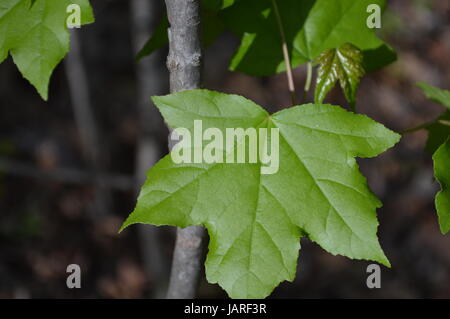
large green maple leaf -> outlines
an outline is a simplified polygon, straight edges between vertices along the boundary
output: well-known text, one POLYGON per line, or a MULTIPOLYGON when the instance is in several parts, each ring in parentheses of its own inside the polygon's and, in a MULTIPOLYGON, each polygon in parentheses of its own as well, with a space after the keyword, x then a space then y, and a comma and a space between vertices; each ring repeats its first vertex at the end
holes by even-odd
POLYGON ((79 5, 81 10, 81 23, 85 24, 94 22, 92 10, 88 0, 37 0, 33 1, 29 0, 2 0, 0 4, 0 64, 10 54, 21 73, 37 90, 44 100, 48 98, 48 83, 54 68, 62 60, 69 50, 70 36, 65 23, 68 16, 67 7, 72 4, 79 5))
POLYGON ((185 227, 191 225, 205 225, 210 235, 209 250, 205 266, 207 278, 211 283, 218 283, 234 298, 265 298, 281 281, 294 279, 301 235, 306 235, 332 254, 340 254, 351 258, 372 260, 389 265, 376 237, 377 227, 376 208, 381 206, 380 201, 370 192, 365 179, 360 173, 355 157, 373 157, 391 147, 399 140, 399 136, 365 116, 353 114, 337 106, 314 104, 298 106, 270 115, 258 105, 242 97, 203 90, 194 90, 152 98, 171 128, 183 127, 194 133, 194 120, 202 120, 203 129, 216 128, 225 134, 227 128, 279 128, 279 170, 274 174, 260 174, 264 163, 219 163, 175 164, 170 155, 166 156, 149 171, 147 180, 140 193, 136 207, 121 229, 136 223, 185 227))
POLYGON ((435 176, 442 188, 442 191, 437 194, 436 199, 436 208, 438 213, 441 232, 444 234, 448 233, 450 230, 450 167, 449 169, 450 161, 450 139, 448 139, 436 152, 433 156, 435 176))
MULTIPOLYGON (((370 29, 367 25, 368 14, 367 9, 369 5, 379 5, 381 9, 385 9, 385 0, 285 0, 276 0, 278 5, 283 26, 285 30, 287 45, 289 49, 294 67, 298 66, 306 62, 315 60, 323 52, 329 49, 337 48, 346 43, 351 43, 363 51, 366 57, 364 66, 367 71, 372 71, 395 60, 395 53, 378 38, 374 29, 370 29)), ((243 0, 224 10, 222 15, 229 28, 242 36, 241 44, 231 63, 230 69, 262 77, 286 70, 281 47, 281 40, 275 15, 272 8, 272 0, 243 0)))

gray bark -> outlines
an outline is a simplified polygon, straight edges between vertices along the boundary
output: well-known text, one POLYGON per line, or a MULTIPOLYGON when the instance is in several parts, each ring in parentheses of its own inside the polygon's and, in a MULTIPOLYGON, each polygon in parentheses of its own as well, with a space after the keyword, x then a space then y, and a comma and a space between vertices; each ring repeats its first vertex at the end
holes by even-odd
POLYGON ((202 271, 203 257, 203 240, 205 237, 205 231, 203 227, 199 226, 191 226, 184 229, 177 229, 177 235, 171 271, 171 275, 167 297, 169 299, 191 299, 195 298, 198 285, 202 271))
MULTIPOLYGON (((137 143, 136 166, 136 192, 138 193, 146 178, 146 171, 152 167, 160 157, 160 149, 157 139, 159 132, 163 130, 163 123, 156 108, 151 102, 150 96, 162 94, 165 90, 167 85, 163 80, 165 73, 161 66, 161 57, 159 53, 155 53, 139 61, 136 65, 137 85, 138 92, 137 110, 139 122, 139 135, 137 143)), ((141 250, 146 273, 151 280, 154 297, 159 298, 164 296, 169 275, 167 258, 164 254, 160 236, 160 229, 152 225, 138 225, 141 250)), ((160 12, 158 3, 153 0, 132 0, 130 4, 132 25, 132 36, 134 51, 136 55, 151 35, 151 31, 157 25, 160 12)))
POLYGON ((194 89, 200 87, 201 83, 201 72, 202 56, 200 34, 200 17, 199 0, 166 0, 167 13, 170 25, 169 34, 169 53, 167 61, 167 66, 170 73, 170 84, 172 93, 184 90, 194 89))
MULTIPOLYGON (((184 90, 199 88, 201 84, 201 74, 202 56, 200 34, 200 15, 199 0, 165 0, 170 25, 169 34, 169 53, 167 61, 167 66, 170 73, 170 84, 172 93, 184 90)), ((183 229, 178 229, 174 253, 170 280, 167 298, 172 299, 187 299, 195 297, 202 269, 203 249, 202 241, 205 236, 204 228, 200 226, 193 226, 183 229)))

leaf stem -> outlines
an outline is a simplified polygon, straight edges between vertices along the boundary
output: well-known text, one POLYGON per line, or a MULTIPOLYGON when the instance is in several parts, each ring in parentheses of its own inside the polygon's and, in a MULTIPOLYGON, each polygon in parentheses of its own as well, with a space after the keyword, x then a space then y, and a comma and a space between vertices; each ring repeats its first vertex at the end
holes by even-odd
POLYGON ((310 89, 312 80, 312 64, 313 63, 309 62, 307 64, 307 75, 305 83, 304 90, 303 94, 302 103, 305 103, 307 95, 310 89))
POLYGON ((416 132, 421 130, 426 129, 435 124, 441 124, 446 126, 450 126, 450 121, 446 120, 433 120, 435 121, 428 122, 413 128, 408 129, 401 132, 402 135, 404 135, 416 132))
POLYGON ((432 125, 436 123, 436 121, 431 122, 425 123, 416 127, 410 128, 399 133, 403 135, 414 133, 421 130, 425 129, 432 125))
POLYGON ((288 83, 288 87, 291 95, 291 99, 292 105, 296 105, 296 97, 295 86, 292 68, 291 62, 288 49, 285 33, 281 17, 278 6, 276 0, 272 0, 272 3, 280 34, 282 42, 282 49, 286 67, 286 71, 288 83))
POLYGON ((443 125, 450 126, 450 121, 446 120, 440 120, 437 122, 443 125))

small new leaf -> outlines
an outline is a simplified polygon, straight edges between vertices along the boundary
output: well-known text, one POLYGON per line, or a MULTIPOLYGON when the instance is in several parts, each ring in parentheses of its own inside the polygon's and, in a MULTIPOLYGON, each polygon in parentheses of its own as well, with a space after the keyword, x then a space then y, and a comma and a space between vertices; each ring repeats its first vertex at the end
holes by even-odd
POLYGON ((450 230, 450 171, 449 167, 450 161, 450 139, 448 139, 436 152, 433 156, 435 177, 441 186, 442 190, 437 194, 435 202, 437 211, 438 213, 441 232, 444 234, 448 233, 450 230))
MULTIPOLYGON (((171 128, 185 128, 195 137, 194 120, 202 120, 203 131, 212 128, 225 136, 228 128, 257 129, 259 141, 266 138, 258 129, 263 128, 279 130, 279 170, 272 175, 260 173, 265 165, 261 161, 241 163, 189 163, 175 164, 170 155, 166 156, 149 171, 147 180, 141 190, 135 209, 124 223, 121 230, 132 224, 139 223, 185 227, 192 225, 204 225, 210 234, 209 251, 205 265, 208 282, 220 284, 232 298, 262 298, 268 296, 281 281, 295 279, 300 237, 305 235, 329 252, 357 259, 373 260, 389 266, 389 262, 381 249, 376 235, 378 223, 375 210, 382 205, 368 188, 366 180, 359 171, 355 157, 373 157, 383 152, 399 141, 399 135, 363 115, 356 115, 337 106, 314 104, 293 107, 271 115, 259 106, 243 97, 204 90, 193 90, 152 98, 171 128)), ((222 158, 231 150, 217 149, 222 158)), ((275 139, 271 136, 265 145, 273 145, 275 139)))
POLYGON ((3 0, 0 9, 0 64, 10 54, 21 73, 37 90, 44 100, 48 98, 48 85, 51 74, 58 63, 62 60, 69 50, 70 36, 66 26, 67 8, 70 4, 78 4, 81 9, 81 23, 85 24, 94 22, 92 10, 88 0, 3 0))
POLYGON ((360 50, 351 44, 345 44, 338 48, 327 50, 320 55, 316 62, 319 66, 315 92, 315 103, 322 103, 327 95, 334 86, 338 80, 348 102, 353 110, 355 109, 356 97, 357 89, 361 79, 365 73, 363 66, 363 56, 360 50))

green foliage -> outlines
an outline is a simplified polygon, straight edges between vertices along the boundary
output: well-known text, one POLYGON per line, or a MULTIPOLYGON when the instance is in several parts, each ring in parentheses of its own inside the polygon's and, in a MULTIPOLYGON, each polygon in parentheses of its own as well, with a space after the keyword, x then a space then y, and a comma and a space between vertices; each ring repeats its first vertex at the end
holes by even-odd
MULTIPOLYGON (((157 163, 149 172, 135 208, 120 230, 136 223, 179 226, 204 225, 210 234, 209 251, 205 265, 207 278, 212 283, 218 283, 234 298, 259 298, 268 296, 280 282, 295 279, 301 237, 307 237, 332 254, 357 259, 371 260, 391 266, 377 239, 378 220, 375 211, 382 203, 371 193, 355 159, 374 157, 396 144, 400 137, 380 124, 363 115, 354 114, 336 106, 322 104, 329 91, 339 82, 350 105, 354 109, 358 85, 365 72, 373 71, 395 60, 395 53, 366 24, 368 6, 375 3, 385 8, 385 0, 201 0, 202 37, 205 45, 209 45, 226 29, 241 37, 241 42, 230 64, 230 69, 257 76, 268 76, 287 70, 281 48, 283 43, 273 5, 276 1, 287 46, 293 68, 311 60, 319 64, 315 97, 316 103, 292 107, 271 115, 259 106, 243 97, 204 90, 193 90, 152 98, 171 128, 185 128, 194 135, 194 120, 202 120, 203 129, 216 128, 225 135, 228 128, 279 129, 279 170, 270 176, 261 172, 266 163, 259 159, 251 163, 175 163, 170 154, 157 163)), ((69 51, 70 35, 66 27, 67 5, 80 4, 83 24, 93 23, 94 17, 88 0, 2 0, 0 7, 0 63, 10 54, 21 73, 37 90, 44 100, 48 98, 48 83, 54 69, 69 51)), ((435 198, 442 233, 450 232, 450 138, 450 92, 435 88, 425 83, 418 83, 428 98, 449 108, 434 124, 427 127, 430 133, 427 146, 434 154, 435 176, 443 189, 435 198)), ((168 18, 163 17, 154 34, 139 54, 138 59, 168 44, 168 18)), ((233 149, 222 148, 218 151, 224 159, 247 142, 244 137, 233 149)), ((257 131, 258 140, 270 139, 264 146, 272 146, 278 141, 257 131)), ((31 218, 26 225, 30 233, 38 224, 31 218)), ((205 141, 201 141, 203 147, 210 144, 205 141)))
MULTIPOLYGON (((208 229, 210 237, 209 250, 206 262, 206 278, 212 283, 218 283, 234 298, 265 298, 281 281, 294 279, 299 247, 299 238, 304 234, 329 252, 357 259, 373 260, 390 266, 378 242, 376 210, 381 204, 368 188, 366 181, 359 171, 355 157, 374 157, 391 147, 399 140, 399 136, 365 116, 353 114, 337 106, 314 104, 293 107, 271 115, 259 106, 243 97, 204 90, 191 90, 152 99, 171 128, 185 127, 193 134, 195 120, 203 120, 203 129, 218 128, 224 135, 227 128, 279 128, 279 171, 271 175, 261 175, 262 162, 234 164, 221 163, 175 164, 170 155, 166 156, 149 171, 147 180, 140 193, 136 207, 121 229, 136 223, 180 226, 203 225, 208 229)), ((222 150, 224 155, 232 150, 222 150)))
POLYGON ((450 111, 446 111, 432 124, 427 127, 428 133, 428 139, 426 145, 426 149, 429 153, 433 154, 447 139, 450 135, 450 125, 443 123, 450 123, 450 111))
POLYGON ((450 229, 450 171, 449 167, 450 159, 450 139, 448 139, 436 152, 433 156, 435 177, 441 185, 442 191, 437 194, 436 199, 436 206, 439 218, 440 228, 443 234, 449 233, 450 229))
POLYGON ((0 64, 10 54, 21 73, 37 90, 44 100, 48 98, 48 85, 51 74, 56 66, 64 57, 69 49, 70 36, 66 26, 67 13, 66 12, 67 6, 71 4, 78 4, 82 10, 81 23, 85 24, 94 22, 92 10, 88 0, 36 0, 32 5, 31 0, 3 0, 0 9, 0 33, 2 37, 0 41, 0 64))
MULTIPOLYGON (((368 15, 366 11, 369 4, 379 4, 383 9, 385 5, 385 0, 333 0, 284 0, 278 2, 282 23, 285 30, 287 44, 292 60, 292 66, 296 67, 306 62, 315 60, 322 52, 333 48, 337 48, 346 43, 351 43, 363 51, 365 70, 372 71, 378 69, 396 60, 396 54, 376 36, 375 32, 367 27, 366 22, 368 15)), ((281 48, 281 39, 271 0, 225 1, 226 5, 222 6, 216 6, 216 1, 210 1, 205 0, 202 5, 209 9, 220 10, 213 19, 203 22, 204 33, 210 30, 219 30, 215 25, 221 21, 226 28, 241 37, 241 44, 230 63, 230 69, 257 76, 266 76, 281 72, 286 69, 281 48)), ((164 28, 164 21, 157 28, 149 43, 153 43, 164 37, 167 40, 167 32, 164 28)), ((164 44, 158 46, 147 44, 148 48, 141 53, 141 57, 150 54, 164 44)), ((218 33, 213 36, 208 36, 212 44, 218 33)))
POLYGON ((427 127, 427 129, 429 132, 429 136, 427 141, 426 150, 431 153, 435 153, 438 148, 445 142, 450 135, 450 92, 445 90, 434 87, 424 82, 421 82, 416 85, 421 88, 425 95, 431 100, 449 109, 449 110, 444 112, 435 122, 427 127))
POLYGON ((416 85, 421 88, 425 95, 431 100, 441 105, 447 107, 450 111, 450 92, 445 90, 434 87, 424 82, 420 82, 416 85))
POLYGON ((169 23, 167 15, 164 15, 154 31, 150 39, 146 42, 144 46, 137 55, 136 59, 139 60, 144 57, 149 55, 155 51, 166 46, 168 43, 168 31, 169 23))
POLYGON ((206 8, 210 9, 211 10, 219 10, 224 9, 234 4, 234 3, 239 0, 202 0, 202 5, 206 8))
MULTIPOLYGON (((370 52, 378 50, 391 51, 376 35, 374 30, 368 28, 366 24, 368 4, 377 4, 384 8, 385 0, 339 0, 335 1, 323 0, 284 0, 277 1, 283 26, 286 34, 286 39, 294 68, 306 62, 315 60, 323 52, 329 49, 337 48, 346 43, 351 43, 361 50, 370 52)), ((231 69, 253 75, 260 76, 266 76, 286 70, 281 49, 281 41, 275 15, 272 9, 271 0, 247 0, 238 2, 233 6, 223 11, 223 16, 229 28, 243 37, 241 44, 231 63, 231 69)), ((381 54, 373 57, 374 61, 369 65, 371 70, 376 66, 389 64, 396 55, 381 54)))
POLYGON ((323 52, 317 60, 316 63, 320 65, 316 82, 315 99, 315 103, 322 103, 329 92, 335 85, 338 80, 344 92, 346 98, 353 110, 355 109, 356 98, 356 94, 360 79, 364 76, 365 72, 363 65, 363 56, 360 50, 350 44, 345 44, 336 49, 331 49, 323 52))
POLYGON ((437 194, 435 202, 439 218, 440 226, 442 233, 445 234, 450 231, 450 171, 449 167, 450 161, 450 92, 445 90, 434 87, 424 82, 416 83, 429 99, 449 109, 440 116, 433 124, 428 126, 429 135, 426 147, 427 150, 433 153, 434 169, 436 179, 442 187, 442 191, 437 194))

